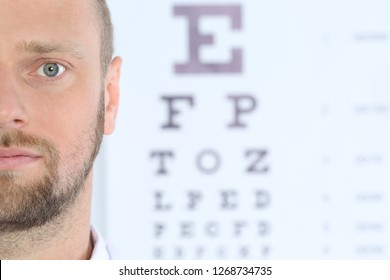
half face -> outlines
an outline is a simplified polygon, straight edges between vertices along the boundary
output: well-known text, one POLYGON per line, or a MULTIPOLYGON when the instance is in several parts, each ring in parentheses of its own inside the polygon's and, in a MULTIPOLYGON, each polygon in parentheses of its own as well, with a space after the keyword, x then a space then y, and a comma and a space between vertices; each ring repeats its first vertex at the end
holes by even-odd
POLYGON ((64 212, 70 207, 82 189, 86 178, 89 174, 103 134, 105 105, 104 100, 105 87, 101 77, 99 29, 92 1, 68 0, 0 0, 0 232, 9 231, 24 230, 43 224, 64 212))

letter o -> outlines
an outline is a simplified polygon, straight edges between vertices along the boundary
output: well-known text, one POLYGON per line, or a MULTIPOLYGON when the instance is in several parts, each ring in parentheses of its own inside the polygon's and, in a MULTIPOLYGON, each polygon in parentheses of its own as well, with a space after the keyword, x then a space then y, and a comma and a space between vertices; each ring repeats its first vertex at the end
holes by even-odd
POLYGON ((203 150, 198 156, 196 162, 198 169, 202 172, 206 174, 211 174, 216 173, 219 169, 221 165, 221 159, 218 153, 213 150, 203 150))

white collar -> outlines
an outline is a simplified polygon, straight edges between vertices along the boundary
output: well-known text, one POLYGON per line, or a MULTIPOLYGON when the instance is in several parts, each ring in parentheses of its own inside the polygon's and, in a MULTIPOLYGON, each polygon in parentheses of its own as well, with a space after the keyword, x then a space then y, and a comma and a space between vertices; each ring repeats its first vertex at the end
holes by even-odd
POLYGON ((110 260, 111 258, 107 245, 100 233, 92 226, 91 227, 91 233, 93 244, 94 245, 92 254, 90 260, 110 260))

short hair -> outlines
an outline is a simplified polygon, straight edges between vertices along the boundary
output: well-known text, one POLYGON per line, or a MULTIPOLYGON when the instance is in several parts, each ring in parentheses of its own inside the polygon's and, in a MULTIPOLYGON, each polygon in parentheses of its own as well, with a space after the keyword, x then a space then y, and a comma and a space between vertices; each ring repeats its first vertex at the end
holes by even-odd
POLYGON ((100 32, 100 55, 102 75, 104 79, 112 59, 114 49, 113 42, 114 41, 113 36, 113 27, 110 12, 106 2, 106 0, 94 0, 99 24, 100 32))

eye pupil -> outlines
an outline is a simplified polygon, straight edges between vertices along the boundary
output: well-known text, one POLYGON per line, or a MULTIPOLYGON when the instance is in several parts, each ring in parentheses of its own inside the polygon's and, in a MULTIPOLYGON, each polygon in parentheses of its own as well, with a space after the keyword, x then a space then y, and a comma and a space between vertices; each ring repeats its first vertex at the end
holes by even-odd
POLYGON ((46 64, 43 69, 45 75, 47 75, 49 77, 53 77, 57 76, 57 75, 59 72, 59 67, 58 65, 53 63, 48 63, 50 64, 46 64))

